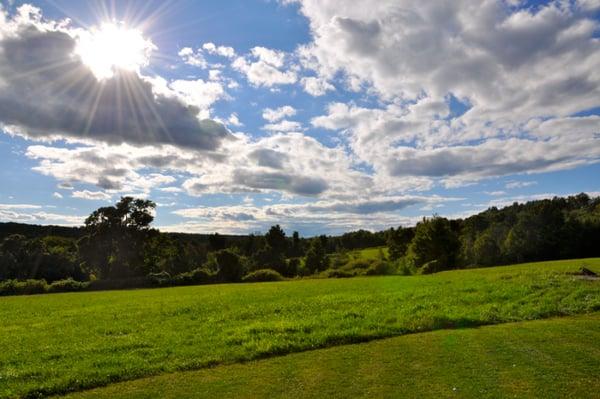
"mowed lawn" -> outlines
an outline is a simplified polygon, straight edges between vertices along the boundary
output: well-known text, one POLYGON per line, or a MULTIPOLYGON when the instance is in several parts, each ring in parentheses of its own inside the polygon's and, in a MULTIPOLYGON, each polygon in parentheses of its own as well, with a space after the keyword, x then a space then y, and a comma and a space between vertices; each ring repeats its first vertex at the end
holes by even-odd
POLYGON ((597 398, 600 387, 598 372, 600 368, 600 314, 454 330, 445 330, 409 335, 366 343, 305 352, 279 357, 195 371, 170 374, 121 383, 69 396, 70 399, 135 398, 214 398, 219 397, 242 398, 415 398, 597 398))
POLYGON ((59 294, 0 298, 0 397, 39 396, 64 393, 167 372, 188 370, 385 337, 446 328, 464 327, 600 311, 600 282, 579 279, 567 273, 577 271, 583 264, 600 273, 600 259, 588 259, 447 272, 426 276, 305 280, 275 283, 236 284, 139 290, 59 294))

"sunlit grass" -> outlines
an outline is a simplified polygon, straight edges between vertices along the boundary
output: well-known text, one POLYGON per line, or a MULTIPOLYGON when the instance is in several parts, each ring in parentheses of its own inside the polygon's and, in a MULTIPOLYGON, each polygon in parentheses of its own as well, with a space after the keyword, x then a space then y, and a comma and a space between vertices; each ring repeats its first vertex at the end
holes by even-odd
POLYGON ((229 363, 330 346, 443 328, 464 327, 600 311, 600 286, 597 281, 584 281, 566 273, 580 268, 583 263, 595 271, 600 271, 600 259, 552 262, 440 273, 435 275, 403 277, 397 276, 348 279, 308 280, 273 283, 236 284, 156 289, 59 294, 0 298, 0 397, 62 393, 165 372, 196 369, 221 363, 229 363))
POLYGON ((540 398, 595 398, 600 387, 596 374, 600 368, 600 313, 589 316, 579 316, 556 319, 505 324, 474 329, 443 330, 386 339, 363 344, 342 346, 238 364, 135 380, 73 395, 74 398, 92 399, 107 398, 256 398, 442 398, 450 397, 475 398, 535 397, 540 398))
POLYGON ((388 247, 384 246, 379 247, 374 247, 357 250, 348 252, 352 258, 361 259, 379 259, 382 255, 387 258, 388 254, 388 247))

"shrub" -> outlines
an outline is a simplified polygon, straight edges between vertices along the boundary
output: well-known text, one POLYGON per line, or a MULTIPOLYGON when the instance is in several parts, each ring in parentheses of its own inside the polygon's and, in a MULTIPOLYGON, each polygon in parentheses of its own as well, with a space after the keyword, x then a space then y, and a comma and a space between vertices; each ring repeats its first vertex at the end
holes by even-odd
POLYGON ((299 274, 301 267, 301 262, 299 258, 290 258, 287 262, 287 271, 286 275, 292 277, 292 276, 296 276, 299 274))
POLYGON ((259 282, 278 281, 282 281, 284 280, 283 276, 279 273, 271 269, 261 269, 250 273, 243 277, 242 281, 247 282, 259 282))
POLYGON ((216 278, 216 275, 208 270, 203 268, 198 268, 191 271, 184 273, 178 274, 172 278, 172 285, 183 285, 204 284, 208 283, 215 282, 216 278))
POLYGON ((48 292, 48 286, 45 280, 36 280, 30 279, 25 281, 11 280, 7 280, 1 283, 0 284, 0 295, 6 296, 7 295, 23 295, 40 294, 48 292))
POLYGON ((112 290, 123 289, 142 288, 146 288, 154 286, 152 282, 148 277, 132 277, 134 278, 112 279, 89 281, 89 290, 112 290))
POLYGON ((241 257, 232 251, 233 250, 226 249, 215 252, 215 257, 218 267, 218 275, 222 280, 235 282, 240 281, 244 273, 244 266, 241 257))
POLYGON ((350 258, 347 253, 337 253, 337 254, 330 256, 331 267, 335 269, 345 266, 350 260, 350 258))
POLYGON ((440 263, 437 259, 426 263, 419 269, 420 274, 431 274, 441 270, 440 263))
POLYGON ((364 270, 368 269, 373 261, 373 260, 366 259, 362 259, 358 258, 360 259, 355 259, 350 261, 345 265, 343 267, 344 270, 353 270, 360 269, 364 270))
POLYGON ((302 263, 300 263, 297 272, 297 276, 304 277, 310 276, 312 274, 310 270, 302 263))
POLYGON ((59 280, 52 283, 48 288, 48 292, 54 293, 57 292, 69 292, 80 291, 84 290, 88 288, 90 284, 89 282, 83 282, 74 280, 70 277, 69 279, 59 280))
POLYGON ((352 259, 340 268, 327 270, 320 275, 326 277, 341 278, 365 275, 384 275, 395 274, 394 266, 389 262, 378 259, 352 259))
POLYGON ((366 275, 384 275, 393 274, 393 271, 391 266, 388 262, 380 260, 373 260, 370 266, 366 269, 365 274, 366 275))
POLYGON ((346 278, 358 276, 359 272, 355 270, 335 269, 329 269, 322 273, 323 276, 327 278, 346 278))
POLYGON ((404 256, 397 261, 396 273, 400 275, 407 276, 412 275, 416 273, 415 269, 411 265, 409 261, 408 262, 404 256))
POLYGON ((168 285, 171 283, 171 277, 169 273, 165 271, 161 271, 163 272, 152 273, 148 274, 148 278, 152 284, 161 286, 168 285))

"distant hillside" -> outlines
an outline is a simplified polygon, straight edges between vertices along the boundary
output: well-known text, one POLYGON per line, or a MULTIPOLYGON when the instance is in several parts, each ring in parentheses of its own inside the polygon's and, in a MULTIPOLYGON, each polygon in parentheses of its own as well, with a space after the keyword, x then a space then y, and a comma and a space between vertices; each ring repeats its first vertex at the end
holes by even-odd
MULTIPOLYGON (((85 235, 85 231, 83 227, 73 227, 49 225, 43 225, 8 222, 0 222, 0 241, 6 237, 15 234, 19 234, 31 239, 49 236, 56 236, 76 239, 85 235)), ((192 241, 208 242, 211 234, 181 233, 163 233, 169 236, 180 241, 192 241)), ((225 235, 220 235, 228 242, 232 242, 247 236, 225 235)))
POLYGON ((0 240, 13 234, 19 234, 29 238, 36 238, 48 236, 57 236, 69 238, 78 238, 84 235, 84 229, 81 227, 70 227, 62 226, 44 225, 46 226, 20 223, 9 222, 5 223, 0 223, 0 240))

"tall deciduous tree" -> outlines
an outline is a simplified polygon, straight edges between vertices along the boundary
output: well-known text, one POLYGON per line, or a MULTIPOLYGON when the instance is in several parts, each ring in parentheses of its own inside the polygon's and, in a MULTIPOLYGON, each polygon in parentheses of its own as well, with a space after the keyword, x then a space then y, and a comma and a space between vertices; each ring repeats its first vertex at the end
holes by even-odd
POLYGON ((319 237, 312 239, 310 246, 306 254, 305 266, 310 271, 308 272, 313 273, 327 269, 329 265, 322 239, 319 237))
POLYGON ((407 250, 410 243, 414 235, 414 230, 411 228, 405 228, 400 227, 397 229, 392 228, 389 232, 387 241, 389 250, 389 256, 390 260, 396 260, 406 255, 407 250))
POLYGON ((459 244, 457 235, 452 229, 449 221, 445 218, 435 216, 431 218, 425 218, 416 225, 414 237, 408 249, 408 258, 416 267, 420 267, 432 262, 432 266, 428 272, 433 272, 441 270, 446 270, 454 267, 459 244))
POLYGON ((153 201, 129 197, 124 197, 114 206, 102 207, 93 212, 85 221, 85 226, 88 234, 79 241, 80 251, 88 266, 96 270, 102 278, 109 278, 145 274, 143 269, 144 261, 144 242, 149 233, 150 225, 154 219, 153 212, 156 205, 153 201))

